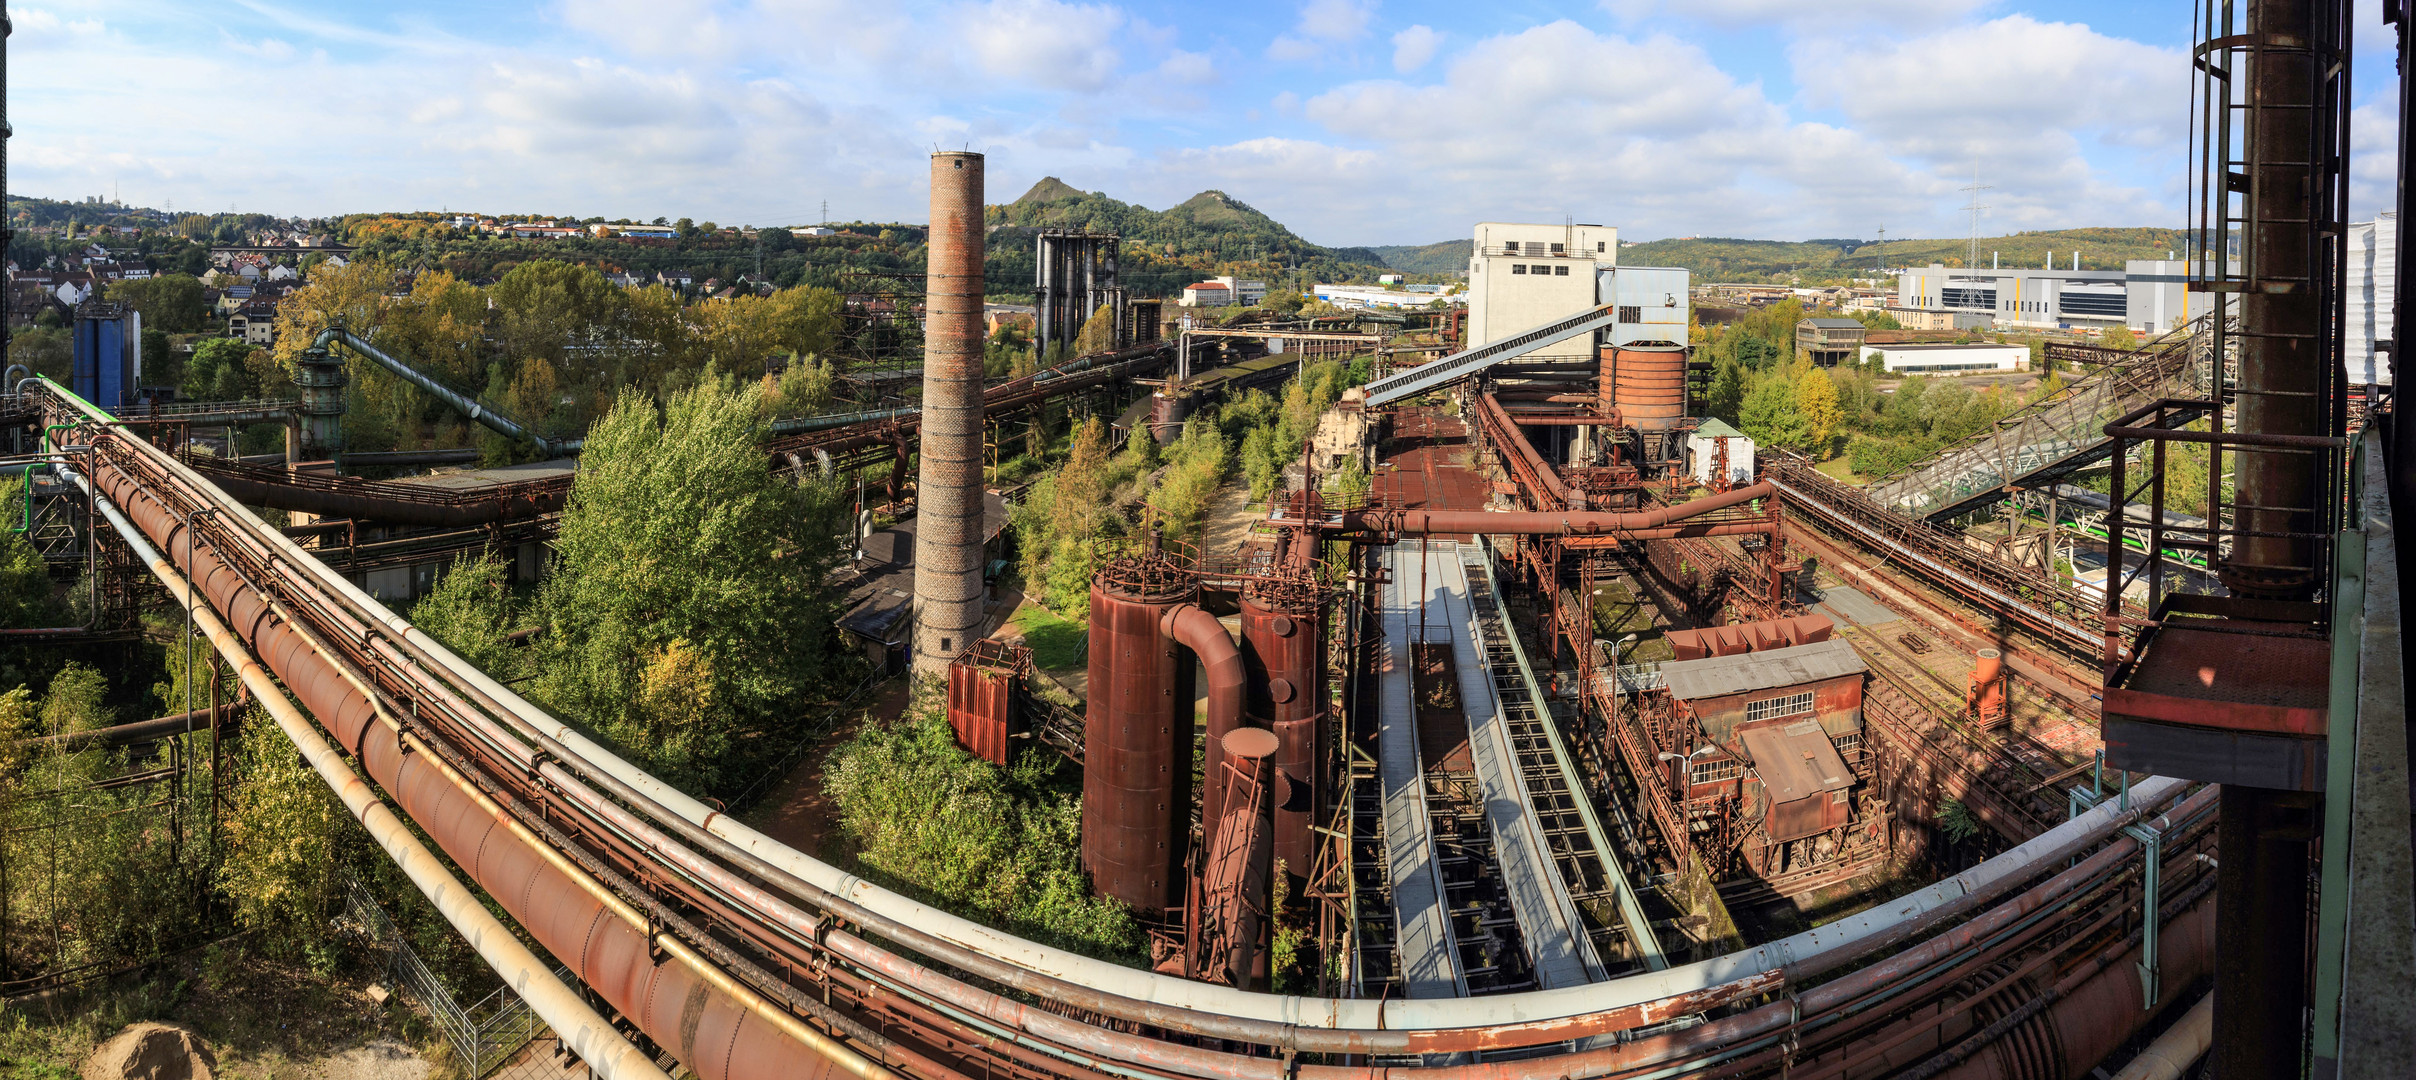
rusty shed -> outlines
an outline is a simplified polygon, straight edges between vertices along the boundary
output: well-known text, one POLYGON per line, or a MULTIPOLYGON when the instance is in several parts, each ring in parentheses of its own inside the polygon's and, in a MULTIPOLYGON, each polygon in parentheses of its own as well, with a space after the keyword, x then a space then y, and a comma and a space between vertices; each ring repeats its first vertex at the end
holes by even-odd
POLYGON ((1762 807, 1763 828, 1770 841, 1784 842, 1846 825, 1851 811, 1849 788, 1856 782, 1845 757, 1859 755, 1862 733, 1862 686, 1867 667, 1848 641, 1831 639, 1795 646, 1666 663, 1660 668, 1673 704, 1696 721, 1725 754, 1752 768, 1754 781, 1742 784, 1746 805, 1762 807))

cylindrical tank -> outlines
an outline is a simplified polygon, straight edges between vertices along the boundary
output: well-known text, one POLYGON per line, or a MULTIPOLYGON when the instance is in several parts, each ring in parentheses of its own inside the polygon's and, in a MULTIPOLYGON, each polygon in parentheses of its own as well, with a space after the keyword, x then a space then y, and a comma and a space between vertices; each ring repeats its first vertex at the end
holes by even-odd
POLYGON ((1096 891, 1150 915, 1181 906, 1186 885, 1183 870, 1190 815, 1193 664, 1159 629, 1165 611, 1191 601, 1197 587, 1190 575, 1160 555, 1136 555, 1113 560, 1095 576, 1091 592, 1081 852, 1096 891))
POLYGON ((971 645, 983 621, 984 503, 981 476, 983 437, 983 263, 984 257, 983 154, 943 151, 932 156, 923 387, 915 549, 915 668, 920 674, 942 675, 957 654, 971 645))
POLYGON ((1248 676, 1245 713, 1268 724, 1279 741, 1274 755, 1272 787, 1274 857, 1296 881, 1307 877, 1316 848, 1314 826, 1323 808, 1321 722, 1327 698, 1321 595, 1314 582, 1303 575, 1252 582, 1241 599, 1243 654, 1248 676))
POLYGON ((1610 346, 1602 349, 1603 362, 1613 382, 1611 402, 1627 424, 1643 432, 1660 432, 1675 428, 1686 412, 1685 370, 1686 352, 1681 346, 1610 346))
POLYGON ((1190 411, 1190 401, 1187 395, 1159 390, 1153 393, 1149 424, 1153 439, 1162 447, 1180 436, 1190 411))

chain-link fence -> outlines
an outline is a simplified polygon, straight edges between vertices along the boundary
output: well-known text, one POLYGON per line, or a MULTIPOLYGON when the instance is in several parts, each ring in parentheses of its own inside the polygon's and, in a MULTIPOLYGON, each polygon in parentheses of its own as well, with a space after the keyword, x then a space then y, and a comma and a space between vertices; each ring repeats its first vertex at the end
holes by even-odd
MULTIPOLYGON (((388 984, 427 1013, 443 1033, 458 1058, 463 1076, 482 1078, 509 1059, 524 1045, 552 1032, 507 986, 465 1006, 429 969, 385 911, 356 879, 347 882, 345 907, 339 918, 339 928, 369 952, 378 955, 388 984)), ((554 974, 568 980, 568 968, 559 966, 554 974)))

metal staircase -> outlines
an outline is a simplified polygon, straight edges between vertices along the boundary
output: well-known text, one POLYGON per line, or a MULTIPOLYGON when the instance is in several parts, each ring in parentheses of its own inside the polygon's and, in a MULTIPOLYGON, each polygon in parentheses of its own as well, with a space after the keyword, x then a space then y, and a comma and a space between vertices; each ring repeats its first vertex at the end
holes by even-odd
POLYGON ((2104 424, 2138 407, 2162 399, 2205 399, 2213 338, 2211 318, 2201 317, 2018 411, 1986 430, 1911 468, 1871 483, 1866 489, 1871 499, 1898 513, 1942 523, 1986 507, 2016 490, 2051 485, 2106 457, 2112 444, 2103 433, 2104 424))

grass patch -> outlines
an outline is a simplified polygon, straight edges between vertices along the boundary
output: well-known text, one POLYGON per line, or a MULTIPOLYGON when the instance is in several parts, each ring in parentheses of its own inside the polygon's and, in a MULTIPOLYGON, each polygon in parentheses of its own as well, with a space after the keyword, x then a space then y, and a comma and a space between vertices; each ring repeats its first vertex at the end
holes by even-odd
POLYGON ((1084 637, 1087 628, 1084 624, 1062 618, 1040 604, 1027 603, 1014 617, 1032 653, 1035 666, 1044 670, 1064 670, 1085 664, 1087 659, 1084 637))
POLYGON ((1854 471, 1849 458, 1841 456, 1818 464, 1815 469, 1823 474, 1846 483, 1860 485, 1867 483, 1868 478, 1854 471))

